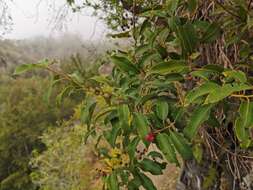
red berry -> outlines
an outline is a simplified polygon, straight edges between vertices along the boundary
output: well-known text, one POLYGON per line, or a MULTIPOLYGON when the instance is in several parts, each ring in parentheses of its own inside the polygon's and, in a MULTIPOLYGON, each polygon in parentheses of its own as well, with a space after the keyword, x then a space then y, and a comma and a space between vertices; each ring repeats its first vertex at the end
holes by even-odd
POLYGON ((149 142, 153 142, 155 138, 155 134, 151 132, 145 137, 145 140, 149 142))

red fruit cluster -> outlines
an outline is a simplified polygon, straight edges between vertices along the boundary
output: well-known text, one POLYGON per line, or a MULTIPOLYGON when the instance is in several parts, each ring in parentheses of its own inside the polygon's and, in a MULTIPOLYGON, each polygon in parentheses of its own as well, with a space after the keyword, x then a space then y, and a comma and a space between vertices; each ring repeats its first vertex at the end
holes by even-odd
POLYGON ((145 137, 145 140, 149 142, 153 142, 155 139, 155 134, 151 132, 145 137))

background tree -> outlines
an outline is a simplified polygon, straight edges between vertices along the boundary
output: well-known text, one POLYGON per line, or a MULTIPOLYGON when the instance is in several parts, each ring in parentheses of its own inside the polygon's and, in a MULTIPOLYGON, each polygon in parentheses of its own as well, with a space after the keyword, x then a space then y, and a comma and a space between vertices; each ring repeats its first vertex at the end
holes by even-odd
MULTIPOLYGON (((98 183, 93 179, 95 170, 93 169, 95 162, 94 157, 89 150, 90 148, 85 145, 82 140, 85 132, 85 128, 79 125, 70 122, 66 122, 60 127, 56 129, 52 129, 43 134, 42 141, 47 148, 43 153, 37 152, 35 149, 33 152, 33 158, 31 162, 32 167, 36 170, 31 174, 33 182, 40 187, 41 190, 53 190, 57 189, 62 190, 95 190, 101 189, 98 183)), ((73 122, 76 119, 72 118, 73 122)))
MULTIPOLYGON (((1 129, 0 136, 0 190, 9 189, 17 190, 26 189, 36 189, 36 186, 33 185, 29 177, 31 170, 28 163, 29 163, 32 150, 35 149, 42 151, 45 147, 39 138, 45 130, 56 125, 56 121, 61 119, 68 118, 71 112, 70 109, 64 109, 61 112, 59 108, 49 107, 45 101, 43 101, 44 88, 48 86, 48 81, 37 78, 12 80, 6 77, 1 77, 0 94, 1 94, 0 109, 0 125, 1 129)), ((72 104, 64 104, 70 108, 72 104)))

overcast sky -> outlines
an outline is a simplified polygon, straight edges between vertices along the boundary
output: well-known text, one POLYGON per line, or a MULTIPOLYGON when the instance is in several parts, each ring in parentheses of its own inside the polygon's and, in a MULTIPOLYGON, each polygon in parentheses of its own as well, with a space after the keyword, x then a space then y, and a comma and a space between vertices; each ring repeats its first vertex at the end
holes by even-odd
MULTIPOLYGON (((91 11, 86 10, 83 14, 72 14, 71 10, 68 13, 68 21, 64 22, 66 27, 61 30, 55 30, 55 23, 61 23, 54 20, 59 10, 66 10, 62 8, 66 1, 64 0, 13 0, 13 3, 10 4, 10 7, 13 20, 13 30, 8 34, 4 36, 5 38, 18 39, 28 38, 38 36, 57 36, 62 34, 67 31, 70 33, 79 34, 85 39, 93 40, 100 39, 105 33, 105 27, 101 21, 96 18, 91 16, 91 11)), ((64 14, 64 11, 60 12, 64 14)))

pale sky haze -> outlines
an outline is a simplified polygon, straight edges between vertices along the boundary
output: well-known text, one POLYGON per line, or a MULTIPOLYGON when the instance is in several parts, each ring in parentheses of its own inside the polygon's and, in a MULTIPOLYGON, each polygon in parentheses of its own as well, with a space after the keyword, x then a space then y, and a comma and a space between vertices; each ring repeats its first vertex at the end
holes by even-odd
POLYGON ((58 36, 66 32, 80 35, 86 40, 96 40, 105 37, 106 28, 104 24, 95 17, 90 16, 92 11, 86 10, 82 13, 77 13, 73 14, 70 10, 68 13, 68 21, 64 22, 65 26, 62 30, 54 30, 55 23, 60 23, 53 20, 59 12, 59 10, 67 10, 62 8, 66 2, 65 0, 13 0, 10 4, 11 13, 13 20, 13 29, 11 32, 4 36, 4 38, 16 39, 20 39, 33 37, 40 36, 58 36))

